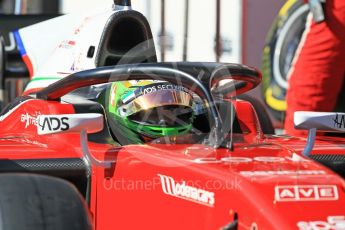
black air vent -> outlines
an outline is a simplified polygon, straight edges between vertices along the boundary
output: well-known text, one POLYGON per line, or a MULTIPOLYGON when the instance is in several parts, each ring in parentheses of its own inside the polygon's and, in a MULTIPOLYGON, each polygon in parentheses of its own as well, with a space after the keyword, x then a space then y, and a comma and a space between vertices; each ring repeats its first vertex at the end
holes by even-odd
POLYGON ((314 154, 309 157, 317 161, 330 161, 334 162, 337 161, 341 162, 345 162, 345 154, 314 154))
POLYGON ((4 159, 0 160, 0 173, 31 173, 52 176, 62 178, 67 180, 74 184, 83 195, 86 196, 87 179, 90 175, 90 170, 83 160, 79 158, 61 158, 57 159, 22 159, 14 160, 4 159))
POLYGON ((344 178, 345 178, 345 154, 313 154, 309 157, 312 159, 331 169, 333 171, 337 173, 344 178))
POLYGON ((152 62, 157 62, 157 60, 155 48, 150 27, 145 17, 139 12, 132 10, 116 11, 109 19, 106 25, 101 38, 99 47, 96 58, 96 67, 116 65, 117 63, 123 64, 141 63, 152 62))
POLYGON ((134 47, 135 47, 141 43, 146 40, 146 32, 144 26, 135 19, 129 18, 123 18, 117 22, 117 26, 115 26, 111 32, 110 36, 108 45, 107 49, 112 52, 116 53, 120 53, 127 52, 134 47))

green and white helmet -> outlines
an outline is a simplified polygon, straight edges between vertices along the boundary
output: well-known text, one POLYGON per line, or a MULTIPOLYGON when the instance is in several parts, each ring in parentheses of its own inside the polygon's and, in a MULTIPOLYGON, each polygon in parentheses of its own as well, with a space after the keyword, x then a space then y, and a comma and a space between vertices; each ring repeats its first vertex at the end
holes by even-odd
POLYGON ((181 86, 162 81, 142 80, 138 81, 126 81, 113 83, 110 90, 109 99, 109 109, 110 119, 115 119, 116 123, 126 127, 136 133, 145 138, 157 138, 165 136, 172 136, 186 133, 192 128, 193 116, 193 96, 187 89, 181 86))

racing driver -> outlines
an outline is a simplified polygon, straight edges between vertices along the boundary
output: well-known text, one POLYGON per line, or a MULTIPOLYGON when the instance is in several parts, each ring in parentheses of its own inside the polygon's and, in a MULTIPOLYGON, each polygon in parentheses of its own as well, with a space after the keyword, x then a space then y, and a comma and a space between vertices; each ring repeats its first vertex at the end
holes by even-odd
POLYGON ((185 88, 181 86, 162 81, 141 80, 139 81, 128 81, 112 83, 111 87, 108 94, 108 120, 115 137, 121 144, 132 143, 139 143, 165 136, 175 136, 187 133, 191 130, 194 114, 193 110, 194 102, 193 95, 185 88))

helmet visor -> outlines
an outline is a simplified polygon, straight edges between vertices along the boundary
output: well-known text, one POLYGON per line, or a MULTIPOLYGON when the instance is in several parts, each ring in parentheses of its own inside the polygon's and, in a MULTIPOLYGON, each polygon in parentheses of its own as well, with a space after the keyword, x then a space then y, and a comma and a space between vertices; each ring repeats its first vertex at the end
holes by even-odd
MULTIPOLYGON (((180 108, 190 108, 192 111, 193 99, 190 94, 183 91, 169 90, 162 90, 164 91, 159 91, 148 94, 143 95, 137 98, 126 104, 119 106, 118 111, 120 116, 128 117, 138 113, 139 112, 147 113, 151 112, 154 113, 158 113, 155 115, 159 116, 159 112, 164 113, 163 107, 166 108, 173 106, 180 108)), ((168 111, 172 111, 171 109, 168 111)))
POLYGON ((130 120, 139 124, 144 125, 156 126, 165 127, 180 127, 188 125, 192 122, 193 110, 189 107, 174 105, 170 105, 166 106, 162 106, 147 110, 143 110, 128 117, 130 120))

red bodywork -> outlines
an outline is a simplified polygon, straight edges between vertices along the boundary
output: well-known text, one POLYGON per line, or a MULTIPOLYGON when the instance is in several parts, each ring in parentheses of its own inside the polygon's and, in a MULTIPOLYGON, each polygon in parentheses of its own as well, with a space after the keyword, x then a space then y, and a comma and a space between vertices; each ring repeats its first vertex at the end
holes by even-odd
MULTIPOLYGON (((88 142, 91 152, 98 159, 116 160, 111 169, 92 166, 89 206, 95 229, 173 229, 218 229, 228 226, 237 218, 239 229, 336 229, 335 226, 343 226, 345 215, 345 186, 342 178, 322 165, 300 155, 306 140, 289 137, 266 136, 262 134, 254 111, 248 103, 240 101, 236 104, 239 122, 244 133, 235 135, 234 151, 223 148, 214 149, 204 145, 161 144, 118 146, 88 142)), ((1 117, 0 128, 0 148, 1 158, 11 160, 19 159, 82 158, 78 134, 57 134, 38 137, 34 118, 39 114, 75 114, 72 104, 32 99, 21 103, 1 117)), ((331 138, 317 141, 312 153, 345 154, 344 148, 345 142, 340 139, 331 138)))

